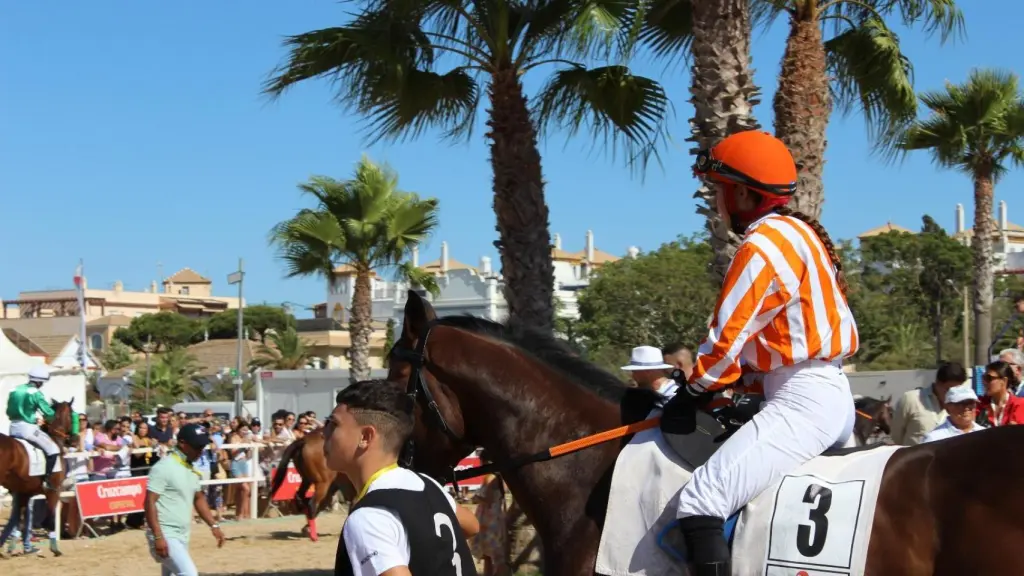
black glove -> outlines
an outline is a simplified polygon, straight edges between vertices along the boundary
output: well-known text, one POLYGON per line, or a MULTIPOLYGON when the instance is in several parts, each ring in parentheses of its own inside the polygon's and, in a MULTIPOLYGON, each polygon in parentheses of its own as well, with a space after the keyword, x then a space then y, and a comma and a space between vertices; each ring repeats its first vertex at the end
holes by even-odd
POLYGON ((684 435, 693 433, 696 429, 696 414, 698 409, 709 401, 713 397, 713 393, 696 394, 683 382, 680 386, 676 394, 664 405, 661 420, 661 428, 663 432, 669 434, 684 435))

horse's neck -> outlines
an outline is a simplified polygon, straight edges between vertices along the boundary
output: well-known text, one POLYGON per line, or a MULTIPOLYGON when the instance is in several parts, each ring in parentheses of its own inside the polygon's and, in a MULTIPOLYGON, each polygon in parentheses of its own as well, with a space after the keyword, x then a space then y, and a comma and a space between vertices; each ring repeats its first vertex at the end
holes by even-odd
POLYGON ((561 376, 545 366, 526 366, 520 363, 517 367, 528 372, 521 377, 509 374, 508 366, 502 366, 500 374, 490 374, 491 367, 474 373, 472 409, 468 409, 465 400, 460 400, 467 429, 467 434, 487 450, 507 456, 519 456, 539 452, 556 445, 620 425, 619 407, 561 376), (494 386, 493 382, 508 383, 503 387, 494 386))

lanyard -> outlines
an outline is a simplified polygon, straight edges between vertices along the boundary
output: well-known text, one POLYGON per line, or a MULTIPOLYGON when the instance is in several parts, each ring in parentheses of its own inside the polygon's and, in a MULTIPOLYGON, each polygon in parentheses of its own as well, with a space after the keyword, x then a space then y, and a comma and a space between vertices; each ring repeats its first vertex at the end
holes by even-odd
POLYGON ((188 469, 197 476, 201 478, 202 474, 195 469, 192 464, 186 461, 185 459, 178 450, 174 450, 176 451, 171 452, 168 456, 175 460, 188 469))
POLYGON ((392 464, 379 470, 373 474, 359 492, 354 502, 357 502, 364 497, 372 483, 385 473, 398 468, 398 464, 392 464))

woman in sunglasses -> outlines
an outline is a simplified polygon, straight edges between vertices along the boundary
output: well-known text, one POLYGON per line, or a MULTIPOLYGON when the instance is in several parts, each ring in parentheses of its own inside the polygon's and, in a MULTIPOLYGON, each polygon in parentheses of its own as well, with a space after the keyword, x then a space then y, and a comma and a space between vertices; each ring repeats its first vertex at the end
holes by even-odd
POLYGON ((985 394, 981 401, 980 419, 988 426, 999 426, 1024 424, 1024 398, 1012 394, 1012 386, 1017 378, 1010 363, 1003 361, 996 361, 987 365, 983 377, 984 390, 985 394))
POLYGON ((770 485, 834 445, 843 445, 851 436, 855 413, 849 383, 841 368, 842 360, 856 353, 858 346, 857 328, 845 297, 846 286, 840 261, 829 235, 817 221, 785 207, 796 191, 797 169, 790 153, 782 141, 758 130, 731 135, 712 149, 699 152, 694 171, 715 190, 719 215, 743 240, 729 268, 710 323, 708 337, 700 344, 692 376, 665 408, 661 424, 666 433, 688 433, 694 430, 696 413, 724 389, 740 383, 744 368, 761 373, 766 402, 751 424, 741 427, 693 476, 680 493, 677 517, 696 576, 731 575, 729 550, 723 535, 724 521, 770 485))

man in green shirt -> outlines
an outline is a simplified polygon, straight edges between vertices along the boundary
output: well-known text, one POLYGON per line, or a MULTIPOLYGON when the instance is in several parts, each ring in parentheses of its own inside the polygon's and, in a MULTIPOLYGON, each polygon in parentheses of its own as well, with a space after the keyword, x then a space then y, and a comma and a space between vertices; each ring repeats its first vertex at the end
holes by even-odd
POLYGON ((193 508, 211 529, 219 547, 223 545, 225 537, 213 518, 201 488, 200 473, 192 464, 211 441, 205 428, 198 424, 187 424, 179 430, 177 448, 152 467, 149 473, 145 509, 151 552, 154 558, 161 564, 163 576, 198 576, 198 571, 188 552, 188 546, 193 508))
POLYGON ((45 366, 33 366, 28 373, 29 381, 15 388, 9 395, 6 414, 10 422, 10 436, 24 439, 41 449, 46 456, 44 479, 44 489, 54 490, 49 481, 55 465, 60 455, 60 447, 36 424, 37 414, 41 414, 46 421, 51 421, 55 414, 49 403, 40 389, 50 378, 49 371, 45 366))

